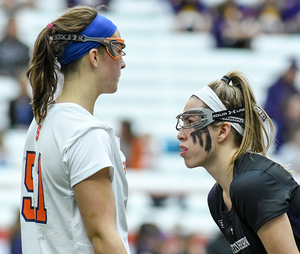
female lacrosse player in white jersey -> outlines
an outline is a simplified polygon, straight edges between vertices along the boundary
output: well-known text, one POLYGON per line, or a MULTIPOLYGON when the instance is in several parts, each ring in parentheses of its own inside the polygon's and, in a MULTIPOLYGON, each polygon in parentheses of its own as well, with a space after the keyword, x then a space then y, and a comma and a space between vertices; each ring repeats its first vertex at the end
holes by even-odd
POLYGON ((86 7, 74 7, 48 25, 40 33, 35 43, 33 55, 27 74, 33 89, 33 99, 32 104, 35 118, 28 130, 24 152, 24 162, 22 182, 21 217, 22 245, 24 254, 63 253, 85 254, 92 253, 129 253, 125 212, 128 190, 125 174, 125 159, 120 150, 119 143, 114 134, 113 129, 100 121, 93 116, 94 103, 100 94, 116 92, 121 69, 126 68, 122 58, 125 45, 115 25, 92 8, 86 7), (61 71, 65 77, 62 90, 58 96, 54 97, 57 87, 57 71, 61 71))
POLYGON ((300 246, 300 187, 291 174, 278 164, 265 157, 272 137, 273 127, 269 117, 257 104, 246 76, 237 71, 232 71, 219 80, 213 82, 197 91, 191 96, 186 105, 183 113, 177 116, 178 139, 180 140, 181 155, 184 159, 187 167, 192 168, 200 166, 204 167, 217 183, 212 188, 208 196, 208 204, 212 217, 229 242, 233 253, 244 254, 299 254, 300 246), (269 125, 271 132, 267 131, 269 125))

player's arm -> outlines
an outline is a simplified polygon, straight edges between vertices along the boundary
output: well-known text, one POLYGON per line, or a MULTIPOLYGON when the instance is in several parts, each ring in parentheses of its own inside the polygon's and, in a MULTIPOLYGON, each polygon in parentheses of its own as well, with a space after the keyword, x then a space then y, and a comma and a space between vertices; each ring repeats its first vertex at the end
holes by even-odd
POLYGON ((87 232, 89 238, 94 248, 94 253, 127 254, 126 250, 117 232, 115 223, 116 219, 116 210, 113 192, 109 176, 109 168, 104 168, 85 180, 79 183, 74 186, 75 197, 87 232))
POLYGON ((279 216, 267 222, 259 229, 257 233, 263 244, 268 254, 287 254, 285 253, 294 254, 299 254, 299 251, 295 242, 294 236, 292 230, 290 222, 286 213, 279 216))

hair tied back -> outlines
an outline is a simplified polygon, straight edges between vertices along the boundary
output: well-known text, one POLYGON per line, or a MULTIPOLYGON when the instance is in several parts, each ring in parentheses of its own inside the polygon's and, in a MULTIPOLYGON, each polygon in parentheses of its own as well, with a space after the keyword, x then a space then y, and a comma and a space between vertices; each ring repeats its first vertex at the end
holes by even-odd
POLYGON ((220 79, 229 85, 231 80, 228 76, 225 75, 220 79))
POLYGON ((47 25, 50 30, 54 29, 53 28, 53 27, 52 23, 50 23, 47 25))

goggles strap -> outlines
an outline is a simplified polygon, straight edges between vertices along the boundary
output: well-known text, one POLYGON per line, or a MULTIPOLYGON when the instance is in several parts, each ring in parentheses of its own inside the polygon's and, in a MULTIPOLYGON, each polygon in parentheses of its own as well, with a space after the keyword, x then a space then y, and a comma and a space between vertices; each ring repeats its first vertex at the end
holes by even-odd
POLYGON ((75 34, 54 34, 56 35, 52 35, 52 41, 64 41, 81 42, 85 42, 85 37, 87 36, 75 34))
MULTIPOLYGON (((100 44, 99 42, 88 41, 85 43, 78 43, 75 41, 70 41, 70 43, 65 47, 61 53, 58 58, 59 63, 63 66, 68 64, 78 59, 83 56, 87 53, 93 48, 97 48, 100 44)), ((94 37, 107 38, 113 35, 117 28, 110 20, 103 16, 98 13, 95 18, 79 35, 84 35, 90 37, 94 37)))
POLYGON ((256 110, 260 116, 263 122, 265 122, 267 118, 267 116, 263 109, 259 106, 257 105, 254 106, 256 110))
MULTIPOLYGON (((204 87, 195 92, 193 95, 197 97, 201 100, 209 107, 215 112, 219 113, 219 111, 228 111, 222 102, 212 89, 208 86, 204 86, 204 87)), ((230 121, 230 123, 235 130, 237 130, 243 137, 244 131, 244 130, 239 123, 230 121)))
POLYGON ((239 108, 238 108, 230 110, 226 110, 217 112, 213 112, 212 115, 213 120, 218 120, 227 121, 240 124, 244 124, 244 119, 240 117, 237 117, 237 115, 238 115, 245 112, 245 108, 241 107, 239 108))

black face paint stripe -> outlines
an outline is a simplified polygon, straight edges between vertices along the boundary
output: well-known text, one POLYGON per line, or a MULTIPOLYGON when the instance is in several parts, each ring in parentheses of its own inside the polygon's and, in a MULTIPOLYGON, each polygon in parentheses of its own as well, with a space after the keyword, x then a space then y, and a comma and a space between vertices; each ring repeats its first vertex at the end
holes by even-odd
POLYGON ((206 135, 206 138, 205 151, 208 152, 210 151, 212 147, 212 143, 211 138, 209 131, 207 127, 204 128, 200 130, 196 130, 191 133, 191 136, 195 145, 197 142, 197 138, 199 139, 199 143, 202 148, 204 146, 203 135, 206 135))
POLYGON ((203 147, 203 141, 202 134, 203 134, 202 130, 195 130, 195 131, 191 133, 191 137, 193 138, 193 143, 196 144, 197 142, 197 138, 198 136, 200 146, 203 147))

